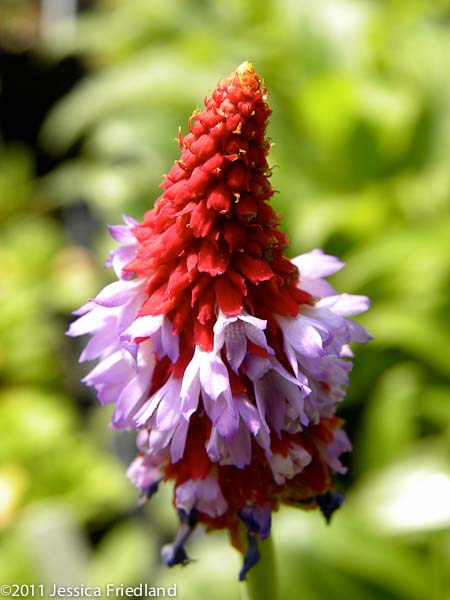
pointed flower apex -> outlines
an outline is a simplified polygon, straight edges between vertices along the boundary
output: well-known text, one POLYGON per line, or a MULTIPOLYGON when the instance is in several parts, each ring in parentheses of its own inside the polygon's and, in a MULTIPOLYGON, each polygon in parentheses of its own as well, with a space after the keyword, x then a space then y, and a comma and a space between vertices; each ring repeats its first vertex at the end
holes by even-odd
POLYGON ((255 72, 253 64, 251 61, 244 61, 236 68, 236 72, 238 75, 243 76, 249 73, 251 74, 255 74, 255 72))
POLYGON ((119 278, 76 312, 78 319, 70 326, 69 335, 92 334, 80 360, 99 360, 84 379, 85 384, 95 388, 100 402, 114 404, 113 427, 138 430, 138 454, 127 474, 146 498, 155 493, 161 480, 174 481, 174 505, 182 516, 178 537, 162 551, 163 560, 170 566, 189 562, 183 546, 198 521, 211 529, 228 529, 233 545, 245 553, 241 579, 258 559, 257 541, 270 535, 271 513, 284 503, 319 508, 328 520, 343 498, 333 492, 333 474, 346 472, 339 456, 352 447, 334 410, 344 397, 353 355, 348 343, 369 341, 370 336, 359 324, 346 318, 368 310, 368 298, 337 293, 324 278, 340 269, 343 263, 317 249, 291 260, 286 257, 287 239, 278 229, 278 219, 268 203, 273 193, 267 157, 270 147, 264 133, 271 111, 262 81, 248 60, 219 82, 202 111, 195 111, 188 123, 189 133, 179 137, 181 155, 162 182, 163 192, 141 222, 124 216, 124 225, 110 227, 111 236, 122 245, 111 253, 107 265, 113 268, 119 278))

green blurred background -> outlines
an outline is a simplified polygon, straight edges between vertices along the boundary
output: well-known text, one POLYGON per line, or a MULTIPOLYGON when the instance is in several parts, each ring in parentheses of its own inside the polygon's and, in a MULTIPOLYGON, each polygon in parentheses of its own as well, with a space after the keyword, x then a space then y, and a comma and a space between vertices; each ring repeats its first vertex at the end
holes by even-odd
POLYGON ((160 193, 158 186, 178 153, 175 135, 219 78, 250 58, 268 86, 273 113, 269 129, 276 208, 284 214, 283 227, 291 239, 291 256, 319 247, 344 259, 348 266, 332 280, 339 290, 371 296, 373 307, 360 320, 376 338, 366 347, 358 349, 350 389, 340 413, 347 421, 355 452, 346 459, 351 471, 337 483, 348 498, 329 528, 318 515, 284 508, 273 519, 283 600, 444 600, 450 598, 450 324, 450 162, 450 2, 446 0, 365 1, 213 0, 1 0, 0 5, 0 266, 0 582, 76 585, 126 584, 178 585, 179 598, 239 598, 237 575, 241 559, 222 534, 196 534, 188 550, 197 563, 170 570, 159 564, 159 546, 172 537, 177 527, 168 489, 163 489, 141 513, 133 510, 137 494, 123 473, 134 452, 134 436, 108 429, 109 409, 99 410, 92 395, 78 382, 88 369, 76 363, 82 343, 64 336, 71 312, 113 278, 102 266, 112 243, 103 225, 120 221, 122 212, 139 219, 160 193))

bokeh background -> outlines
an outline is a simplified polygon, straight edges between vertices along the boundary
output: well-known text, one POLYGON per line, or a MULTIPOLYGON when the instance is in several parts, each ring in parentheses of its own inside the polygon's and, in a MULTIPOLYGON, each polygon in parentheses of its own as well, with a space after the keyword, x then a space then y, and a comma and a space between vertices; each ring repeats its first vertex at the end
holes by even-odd
POLYGON ((332 280, 338 290, 370 295, 374 307, 359 320, 376 337, 367 347, 359 348, 348 397, 341 409, 355 447, 348 459, 349 474, 338 481, 348 500, 328 528, 319 515, 285 508, 275 516, 274 529, 283 600, 444 600, 450 598, 450 250, 450 2, 443 0, 401 1, 299 0, 0 0, 0 38, 0 581, 4 583, 166 585, 177 583, 179 598, 239 598, 237 575, 241 559, 222 534, 197 533, 188 548, 196 563, 170 570, 159 564, 159 546, 173 537, 177 525, 170 503, 170 490, 163 489, 144 510, 135 511, 136 492, 123 473, 134 452, 134 437, 108 429, 109 410, 97 408, 93 395, 78 382, 88 369, 76 363, 82 343, 63 336, 74 310, 113 278, 102 266, 112 244, 104 224, 120 222, 122 212, 139 219, 157 197, 162 176, 178 156, 177 133, 219 78, 250 58, 268 86, 273 113, 270 124, 275 207, 284 214, 283 227, 290 237, 292 256, 318 246, 345 259, 347 267, 332 280))

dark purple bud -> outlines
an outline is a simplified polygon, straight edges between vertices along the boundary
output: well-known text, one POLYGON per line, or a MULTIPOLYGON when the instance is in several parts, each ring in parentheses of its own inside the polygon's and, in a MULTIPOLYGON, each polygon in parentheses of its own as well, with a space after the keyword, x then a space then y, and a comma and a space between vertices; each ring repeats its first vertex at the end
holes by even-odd
POLYGON ((191 560, 187 555, 183 546, 191 534, 197 523, 197 511, 193 510, 188 513, 182 509, 178 509, 178 513, 180 520, 181 526, 174 540, 171 544, 164 545, 161 550, 161 557, 167 566, 171 567, 177 564, 181 564, 183 566, 187 565, 191 560))
POLYGON ((249 534, 258 535, 261 539, 265 539, 270 535, 271 525, 271 510, 268 505, 262 506, 255 504, 246 504, 238 511, 238 515, 245 525, 249 534))
POLYGON ((168 567, 172 567, 178 564, 184 566, 191 562, 184 549, 182 545, 176 545, 174 541, 174 543, 164 545, 161 550, 161 557, 164 562, 168 567))
POLYGON ((247 551, 244 558, 244 563, 242 568, 239 574, 239 580, 243 582, 246 578, 247 573, 260 559, 260 552, 259 554, 257 539, 255 535, 248 533, 248 546, 247 551))
POLYGON ((326 520, 327 524, 329 524, 332 516, 335 511, 341 506, 344 501, 345 497, 342 493, 327 491, 326 493, 322 494, 316 496, 316 500, 319 507, 326 520))

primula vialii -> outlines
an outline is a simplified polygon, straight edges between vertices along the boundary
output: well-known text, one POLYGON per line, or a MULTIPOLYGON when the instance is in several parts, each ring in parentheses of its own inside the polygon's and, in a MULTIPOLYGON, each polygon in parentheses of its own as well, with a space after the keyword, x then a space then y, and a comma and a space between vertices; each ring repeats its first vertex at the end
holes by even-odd
POLYGON ((257 541, 270 535, 271 513, 283 503, 311 508, 318 506, 328 519, 342 499, 332 492, 332 472, 345 473, 339 456, 352 448, 334 408, 345 395, 352 354, 348 342, 366 342, 370 337, 361 326, 345 318, 365 311, 369 305, 367 297, 337 293, 324 278, 341 269, 343 263, 317 249, 291 260, 284 256, 288 240, 278 229, 278 219, 268 202, 273 193, 267 159, 270 145, 264 135, 271 110, 266 103, 266 89, 248 61, 218 84, 202 111, 196 111, 189 121, 189 135, 179 137, 181 155, 163 181, 163 193, 141 223, 125 216, 123 225, 110 227, 111 236, 122 245, 111 253, 107 265, 113 267, 119 280, 106 287, 76 313, 80 317, 70 326, 69 335, 92 334, 80 360, 100 360, 83 382, 95 388, 101 404, 115 404, 112 422, 117 429, 137 429, 139 453, 127 473, 146 498, 155 492, 161 479, 175 482, 173 501, 180 515, 181 529, 173 544, 163 547, 162 557, 169 566, 188 561, 183 544, 197 522, 211 529, 228 529, 233 545, 246 554, 240 577, 258 560, 257 541))

